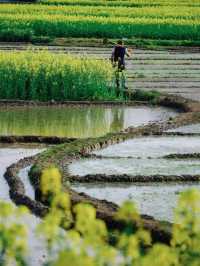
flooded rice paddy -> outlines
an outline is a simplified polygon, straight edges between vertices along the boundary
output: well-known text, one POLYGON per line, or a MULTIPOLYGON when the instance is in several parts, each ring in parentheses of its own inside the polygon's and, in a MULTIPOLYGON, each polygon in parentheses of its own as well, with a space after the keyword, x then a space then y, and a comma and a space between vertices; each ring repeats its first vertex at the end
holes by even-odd
POLYGON ((105 199, 114 202, 118 204, 122 204, 125 200, 129 200, 134 201, 141 214, 146 214, 150 215, 159 220, 173 221, 174 213, 174 209, 177 205, 179 194, 184 191, 190 189, 195 188, 200 189, 200 183, 172 183, 168 184, 166 183, 130 184, 116 183, 114 184, 74 184, 73 187, 76 191, 80 192, 84 192, 90 195, 99 199, 105 199))
POLYGON ((49 136, 70 137, 81 138, 101 136, 111 132, 118 132, 130 126, 137 126, 167 119, 175 116, 179 113, 170 109, 161 107, 152 107, 138 106, 132 107, 114 106, 110 107, 100 106, 83 106, 55 107, 50 107, 27 107, 5 108, 0 108, 0 118, 1 124, 0 131, 0 135, 26 135, 49 136))
MULTIPOLYGON (((52 136, 83 138, 100 136, 110 132, 117 132, 131 126, 137 126, 163 120, 176 116, 177 112, 167 108, 133 107, 106 107, 102 106, 60 107, 34 107, 0 108, 0 135, 29 135, 52 136)), ((160 157, 174 153, 198 153, 200 149, 200 142, 199 137, 147 137, 128 141, 112 146, 94 153, 109 158, 97 159, 87 159, 73 163, 69 169, 75 174, 83 175, 87 173, 109 173, 149 174, 192 174, 200 173, 200 160, 188 160, 173 159, 168 160, 160 157)), ((177 94, 196 100, 200 98, 199 94, 200 75, 199 54, 182 52, 148 51, 135 49, 134 54, 134 60, 127 60, 127 82, 130 88, 149 90, 156 89, 162 92, 177 94)), ((200 188, 200 183, 140 183, 134 184, 117 183, 73 184, 72 188, 79 192, 84 192, 91 196, 101 199, 105 199, 120 204, 128 199, 135 202, 141 213, 151 215, 160 220, 173 221, 173 211, 177 203, 179 194, 183 191, 192 188, 200 188)), ((6 167, 24 157, 30 156, 42 150, 32 147, 8 147, 4 145, 0 147, 0 199, 10 202, 8 185, 3 177, 6 167)), ((42 241, 35 237, 33 232, 40 220, 32 215, 28 215, 24 223, 29 226, 29 244, 31 252, 29 260, 33 266, 40 265, 45 253, 42 241)), ((34 200, 34 192, 28 178, 29 167, 20 171, 19 175, 25 186, 26 194, 34 200)), ((200 133, 200 123, 175 129, 174 132, 193 133, 200 133)), ((109 57, 110 49, 101 52, 100 57, 109 57)), ((93 48, 86 48, 93 50, 89 53, 94 54, 93 48)))
POLYGON ((188 134, 193 133, 200 133, 200 125, 199 123, 197 124, 193 124, 185 126, 180 127, 175 129, 168 130, 167 132, 171 132, 190 133, 188 134))
POLYGON ((181 154, 190 153, 198 153, 200 150, 200 140, 199 136, 195 137, 175 136, 164 136, 162 137, 155 136, 151 137, 147 137, 137 138, 126 141, 122 143, 113 145, 101 150, 95 151, 95 154, 104 156, 109 157, 134 157, 139 158, 137 157, 147 158, 151 157, 156 158, 175 153, 181 154))
MULTIPOLYGON (((131 107, 113 106, 115 107, 95 106, 71 107, 28 107, 4 108, 0 110, 1 127, 0 132, 1 135, 34 135, 49 136, 72 137, 84 138, 85 137, 96 137, 111 132, 117 132, 131 126, 138 126, 152 122, 161 121, 177 115, 177 112, 166 108, 154 108, 141 106, 131 107)), ((74 175, 79 175, 94 174, 98 173, 103 174, 153 175, 157 174, 170 175, 200 174, 200 160, 194 159, 167 159, 162 157, 167 155, 176 153, 180 154, 193 153, 198 153, 200 149, 200 141, 199 137, 167 136, 160 137, 145 137, 137 138, 107 147, 94 153, 104 158, 83 159, 72 163, 69 167, 70 172, 74 175)), ((170 184, 163 183, 133 184, 114 183, 106 184, 73 184, 71 187, 78 191, 84 192, 97 198, 109 200, 121 204, 124 200, 129 199, 135 201, 141 213, 149 214, 159 219, 172 221, 173 213, 173 209, 176 205, 178 196, 181 191, 193 187, 200 188, 199 183, 192 183, 170 184)), ((0 172, 1 178, 0 182, 2 188, 0 192, 0 198, 10 202, 8 186, 3 177, 6 167, 22 158, 40 152, 42 148, 17 146, 8 147, 4 145, 0 147, 0 159, 1 165, 0 172)), ((34 230, 40 220, 31 214, 25 222, 29 227, 29 238, 32 256, 31 254, 30 259, 33 265, 40 265, 45 252, 42 242, 37 239, 33 234, 34 230)), ((34 199, 34 191, 29 181, 28 176, 29 166, 20 171, 20 176, 25 186, 26 193, 30 198, 34 199)))
MULTIPOLYGON (((200 160, 194 159, 166 159, 161 157, 171 154, 177 154, 198 153, 200 150, 200 137, 165 136, 163 137, 142 137, 126 141, 122 143, 113 145, 93 153, 104 157, 93 159, 95 158, 81 160, 74 162, 68 167, 71 174, 76 175, 83 176, 87 174, 105 174, 109 175, 114 174, 118 175, 122 174, 139 175, 184 175, 188 174, 193 175, 200 175, 200 160)), ((160 220, 173 221, 173 212, 177 202, 179 194, 183 191, 192 188, 196 188, 200 189, 200 183, 189 182, 179 183, 152 183, 89 183, 73 184, 73 188, 79 192, 85 192, 91 196, 112 201, 119 204, 126 200, 130 200, 136 203, 141 213, 150 215, 160 220)))
POLYGON ((7 183, 4 178, 4 174, 6 170, 7 167, 21 159, 25 157, 28 157, 33 155, 36 154, 41 151, 40 149, 36 148, 22 148, 14 146, 9 146, 1 145, 0 148, 0 189, 0 200, 3 200, 11 202, 9 195, 9 189, 7 183))
POLYGON ((135 176, 138 175, 146 176, 157 175, 200 175, 200 160, 188 160, 172 159, 174 160, 168 159, 133 159, 135 158, 112 159, 106 158, 108 159, 92 159, 94 160, 85 159, 76 162, 70 165, 69 169, 71 174, 74 175, 84 176, 90 174, 96 174, 117 175, 121 175, 126 174, 135 176))

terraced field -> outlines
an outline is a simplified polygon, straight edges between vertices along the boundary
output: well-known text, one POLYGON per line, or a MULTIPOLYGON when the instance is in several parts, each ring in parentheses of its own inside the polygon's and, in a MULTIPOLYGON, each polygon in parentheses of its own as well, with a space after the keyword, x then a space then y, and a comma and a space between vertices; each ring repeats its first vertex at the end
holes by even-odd
MULTIPOLYGON (((157 90, 161 92, 172 94, 176 94, 195 100, 200 100, 200 47, 193 48, 179 48, 164 50, 150 50, 134 49, 133 57, 127 60, 127 84, 130 89, 157 90)), ((50 46, 45 48, 55 53, 63 52, 78 55, 82 55, 94 57, 101 59, 109 59, 111 52, 111 48, 83 47, 66 47, 50 46)), ((26 45, 13 45, 1 44, 0 49, 5 51, 9 50, 24 50, 31 47, 26 45)), ((37 49, 44 49, 44 46, 37 46, 37 49)), ((31 48, 35 49, 32 45, 31 48)))
POLYGON ((200 42, 200 0, 20 0, 0 0, 0 186, 0 266, 21 265, 39 266, 52 265, 63 266, 108 265, 131 265, 178 266, 199 265, 200 251, 200 215, 200 42), (133 48, 133 53, 126 63, 126 84, 131 93, 138 90, 138 101, 125 101, 123 96, 115 90, 116 79, 110 59, 113 47, 117 39, 122 39, 133 48), (25 205, 32 213, 21 217, 20 209, 8 207, 12 201, 17 205, 25 205), (127 202, 116 216, 120 204, 127 200, 135 202, 142 217, 137 216, 134 206, 127 202), (182 199, 174 215, 175 207, 178 203, 178 197, 182 199), (30 253, 23 252, 27 244, 30 253), (146 93, 142 92, 158 91, 162 93, 146 93), (27 231, 28 242, 25 241, 25 231, 27 231), (150 105, 156 99, 157 106, 150 105), (197 189, 186 192, 180 196, 187 189, 197 189), (35 231, 39 223, 39 230, 35 231))
MULTIPOLYGON (((130 89, 156 90, 167 93, 174 94, 180 94, 185 97, 196 100, 200 100, 200 56, 198 49, 178 50, 160 51, 148 50, 144 50, 136 49, 132 58, 127 60, 127 84, 130 89)), ((102 58, 109 58, 110 53, 110 49, 105 49, 89 48, 85 49, 83 48, 84 53, 102 58)), ((70 50, 71 53, 82 53, 82 50, 79 48, 70 50)))

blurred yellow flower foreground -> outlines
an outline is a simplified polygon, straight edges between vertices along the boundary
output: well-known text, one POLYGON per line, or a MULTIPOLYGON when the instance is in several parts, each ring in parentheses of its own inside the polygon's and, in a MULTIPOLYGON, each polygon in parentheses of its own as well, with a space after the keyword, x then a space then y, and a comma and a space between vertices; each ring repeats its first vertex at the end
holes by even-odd
MULTIPOLYGON (((87 204, 77 204, 73 209, 70 203, 70 199, 68 194, 62 191, 61 176, 58 169, 52 167, 43 171, 41 179, 41 189, 45 198, 48 199, 51 207, 49 212, 39 225, 36 233, 42 235, 45 240, 47 248, 47 259, 43 265, 48 266, 107 266, 111 265, 128 266, 134 265, 141 266, 179 266, 183 265, 188 266, 198 266, 200 259, 200 192, 196 190, 192 190, 185 192, 180 196, 178 206, 175 212, 175 222, 173 226, 173 234, 170 246, 162 244, 152 244, 150 234, 143 229, 140 217, 133 203, 129 202, 125 202, 116 215, 116 219, 123 220, 125 225, 123 231, 108 232, 104 222, 96 218, 96 210, 91 206, 87 204), (138 230, 134 225, 133 221, 140 225, 138 230)), ((22 266, 29 265, 26 256, 28 251, 27 240, 27 229, 23 224, 23 217, 27 214, 28 210, 23 207, 17 208, 8 203, 0 202, 0 265, 18 265, 22 266)))

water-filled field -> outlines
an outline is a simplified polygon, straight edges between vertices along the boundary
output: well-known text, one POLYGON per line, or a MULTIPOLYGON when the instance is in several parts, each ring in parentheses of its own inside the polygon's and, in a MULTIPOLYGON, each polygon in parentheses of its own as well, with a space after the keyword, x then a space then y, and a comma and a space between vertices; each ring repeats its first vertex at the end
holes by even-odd
MULTIPOLYGON (((4 174, 7 167, 21 159, 27 157, 34 155, 42 151, 41 147, 27 146, 23 147, 10 145, 0 145, 0 166, 1 164, 0 171, 0 200, 8 202, 12 202, 9 196, 9 188, 4 178, 4 174)), ((23 222, 28 228, 28 241, 30 249, 30 253, 28 254, 29 258, 29 262, 31 266, 40 265, 43 258, 44 252, 44 248, 41 244, 41 242, 34 233, 34 231, 40 220, 40 219, 35 216, 30 214, 23 217, 23 222)), ((25 185, 25 188, 30 187, 27 170, 25 169, 18 174, 22 178, 25 185)), ((30 190, 26 190, 28 197, 30 190)))
POLYGON ((161 137, 155 136, 150 137, 145 137, 137 138, 123 142, 123 143, 113 145, 101 150, 93 152, 95 154, 100 155, 108 157, 129 157, 129 156, 137 158, 138 157, 145 158, 152 157, 156 158, 171 154, 177 153, 181 154, 190 153, 198 153, 200 149, 200 137, 171 136, 165 136, 161 137))
POLYGON ((121 175, 126 174, 133 175, 146 176, 148 182, 148 176, 159 175, 171 176, 182 175, 200 175, 200 160, 196 159, 184 159, 172 158, 174 159, 161 158, 173 154, 177 154, 182 155, 186 154, 199 153, 200 147, 200 143, 199 136, 194 137, 180 136, 165 136, 161 137, 155 136, 149 137, 141 137, 130 140, 93 152, 95 154, 103 158, 96 158, 77 160, 69 165, 69 170, 72 175, 81 175, 83 179, 81 184, 76 183, 71 187, 80 192, 85 192, 91 196, 112 201, 119 204, 126 200, 134 201, 138 207, 140 212, 151 215, 158 219, 163 220, 173 221, 173 212, 174 208, 177 204, 177 200, 180 193, 185 190, 192 188, 200 188, 199 183, 192 182, 174 183, 156 183, 152 182, 148 183, 122 183, 123 181, 119 183, 103 183, 84 183, 84 175, 91 174, 121 175))
POLYGON ((141 213, 150 215, 160 220, 173 221, 174 208, 177 206, 177 200, 181 192, 189 189, 194 188, 200 189, 200 183, 171 183, 169 184, 165 183, 131 184, 116 183, 106 184, 101 184, 74 184, 73 187, 76 190, 80 192, 84 192, 92 196, 100 199, 104 199, 120 204, 126 200, 130 200, 136 203, 136 205, 141 213))
POLYGON ((6 108, 0 108, 0 121, 1 119, 0 135, 31 135, 48 136, 71 137, 83 138, 88 137, 95 137, 103 135, 110 132, 118 132, 130 126, 138 126, 152 122, 163 120, 176 116, 177 112, 167 108, 138 106, 134 107, 112 106, 113 107, 97 106, 82 106, 56 107, 50 106, 52 107, 28 107, 6 108))
MULTIPOLYGON (((98 139, 89 139, 70 141, 57 146, 53 145, 46 152, 35 158, 19 161, 16 167, 6 168, 24 157, 34 155, 42 151, 43 146, 12 146, 0 145, 0 199, 10 203, 14 210, 21 210, 11 203, 8 186, 3 176, 5 172, 10 187, 11 197, 16 204, 25 203, 36 214, 44 218, 38 236, 34 235, 34 230, 41 220, 29 213, 21 223, 28 227, 29 252, 27 263, 19 263, 20 266, 65 265, 77 266, 94 265, 199 265, 200 230, 199 225, 199 210, 200 194, 191 191, 183 199, 184 210, 180 208, 180 220, 175 221, 173 238, 170 242, 170 235, 163 222, 162 229, 157 221, 143 216, 143 227, 151 231, 154 240, 162 240, 162 245, 152 245, 148 235, 141 229, 134 235, 137 223, 131 224, 136 213, 128 203, 119 214, 120 222, 116 222, 114 215, 115 205, 106 201, 101 202, 82 194, 77 195, 71 191, 73 204, 71 203, 61 182, 66 180, 67 185, 79 192, 83 192, 96 198, 108 200, 120 205, 128 199, 136 203, 141 213, 150 215, 160 220, 173 221, 173 211, 180 193, 190 188, 200 189, 200 182, 168 183, 164 180, 184 180, 185 174, 188 180, 200 180, 200 140, 198 134, 191 136, 179 136, 174 133, 155 137, 147 135, 155 131, 199 120, 198 113, 192 112, 198 110, 198 104, 178 97, 165 96, 161 93, 180 95, 193 100, 200 100, 200 59, 199 50, 200 38, 200 0, 193 0, 35 0, 32 4, 0 4, 0 43, 0 50, 6 50, 0 53, 0 99, 12 99, 13 108, 0 107, 0 136, 23 135, 51 136, 75 138, 99 137, 109 133, 114 133, 98 139), (118 37, 126 40, 124 45, 137 46, 126 65, 126 84, 130 90, 131 99, 148 101, 152 104, 158 103, 170 106, 178 106, 186 111, 191 112, 174 119, 178 112, 166 108, 137 106, 107 105, 73 105, 56 107, 56 101, 121 101, 130 99, 122 93, 119 96, 115 89, 114 69, 109 59, 118 37), (124 214, 128 214, 126 230, 121 234, 108 232, 102 222, 94 217, 101 217, 112 229, 121 226, 124 214), (49 107, 40 106, 26 107, 25 101, 19 101, 25 107, 15 107, 15 100, 49 101, 49 107), (41 202, 33 202, 35 194, 28 175, 30 169, 36 185, 41 184, 41 202), (134 127, 151 124, 160 121, 166 121, 162 125, 156 124, 137 130, 120 132, 130 126, 134 127), (112 183, 100 182, 85 184, 93 178, 97 181, 114 174, 112 183), (111 146, 112 143, 133 137, 139 133, 145 135, 111 146), (90 157, 86 151, 109 145, 107 148, 93 152, 90 157), (135 180, 131 176, 138 175, 138 183, 125 183, 125 174, 127 174, 126 182, 135 180), (85 204, 74 207, 74 203, 85 200, 93 205, 85 204), (83 180, 86 174, 99 174, 103 176, 90 176, 83 180), (157 97, 149 98, 144 95, 152 95, 152 89, 157 97), (46 233, 46 247, 41 233, 46 233), (194 45, 187 49, 178 45, 194 45), (160 183, 144 182, 158 179, 160 183), (61 168, 63 177, 55 167, 61 168), (73 183, 76 178, 82 183, 73 183), (98 47, 85 47, 91 44, 98 47), (188 208, 187 216, 182 217, 188 208), (32 44, 42 43, 40 47, 32 44), (116 184, 117 175, 121 176, 116 184), (145 50, 147 46, 154 49, 145 50), (161 44, 169 47, 158 47, 161 44), (23 183, 17 182, 19 177, 23 183), (97 208, 97 214, 92 206, 97 208), (179 221, 184 223, 179 227, 179 221), (60 228, 71 229, 66 231, 60 228), (47 258, 48 262, 42 262, 47 258), (32 164, 25 168, 28 163, 32 164)), ((15 256, 20 260, 20 248, 7 253, 8 249, 18 243, 21 248, 25 233, 15 219, 9 217, 10 210, 1 203, 0 214, 0 262, 3 266, 18 265, 18 263, 3 263, 7 256, 15 256)), ((197 124, 178 128, 173 132, 192 133, 200 133, 200 128, 197 124)), ((3 141, 28 140, 32 138, 1 137, 3 141)), ((41 142, 43 138, 33 138, 41 142)), ((58 138, 45 138, 53 140, 58 138)), ((40 192, 36 190, 37 197, 40 192)))
POLYGON ((87 159, 75 162, 69 167, 71 174, 76 175, 82 176, 90 174, 96 174, 117 175, 121 175, 125 174, 137 176, 138 175, 150 176, 153 175, 200 175, 200 160, 185 160, 175 159, 171 160, 167 159, 135 159, 131 158, 119 159, 112 159, 106 158, 108 159, 95 159, 91 160, 87 159))
POLYGON ((190 133, 188 134, 193 133, 200 133, 200 124, 192 124, 190 125, 179 127, 175 129, 168 130, 167 132, 175 132, 186 133, 190 133))
POLYGON ((185 159, 173 159, 161 158, 171 154, 185 154, 198 153, 200 149, 200 141, 199 137, 184 137, 180 136, 172 137, 171 136, 163 137, 153 136, 155 137, 145 137, 132 139, 119 144, 116 144, 94 152, 95 155, 103 156, 103 158, 97 159, 83 159, 75 162, 68 166, 71 174, 83 176, 89 174, 99 174, 116 175, 120 174, 139 175, 182 175, 187 174, 196 175, 200 173, 200 160, 191 159, 193 160, 185 159))
POLYGON ((39 152, 41 150, 37 148, 30 149, 28 148, 24 148, 16 147, 12 148, 12 146, 8 147, 7 148, 4 144, 3 147, 1 144, 0 149, 0 166, 1 164, 0 171, 0 183, 1 181, 0 198, 2 200, 8 200, 10 201, 8 190, 8 186, 3 176, 6 170, 6 166, 7 167, 13 163, 17 162, 20 159, 26 157, 31 156, 39 152))

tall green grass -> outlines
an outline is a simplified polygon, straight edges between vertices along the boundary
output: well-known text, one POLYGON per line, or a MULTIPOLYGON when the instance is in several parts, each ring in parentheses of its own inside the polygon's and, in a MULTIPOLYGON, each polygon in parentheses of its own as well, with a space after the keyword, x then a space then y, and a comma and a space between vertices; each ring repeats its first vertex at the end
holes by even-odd
POLYGON ((0 53, 0 99, 7 99, 38 100, 46 101, 54 99, 55 100, 84 100, 115 99, 115 93, 111 87, 113 75, 113 72, 111 64, 105 61, 95 59, 79 58, 64 54, 55 55, 48 52, 42 52, 34 53, 29 51, 19 53, 15 52, 6 53, 4 52, 0 53))

